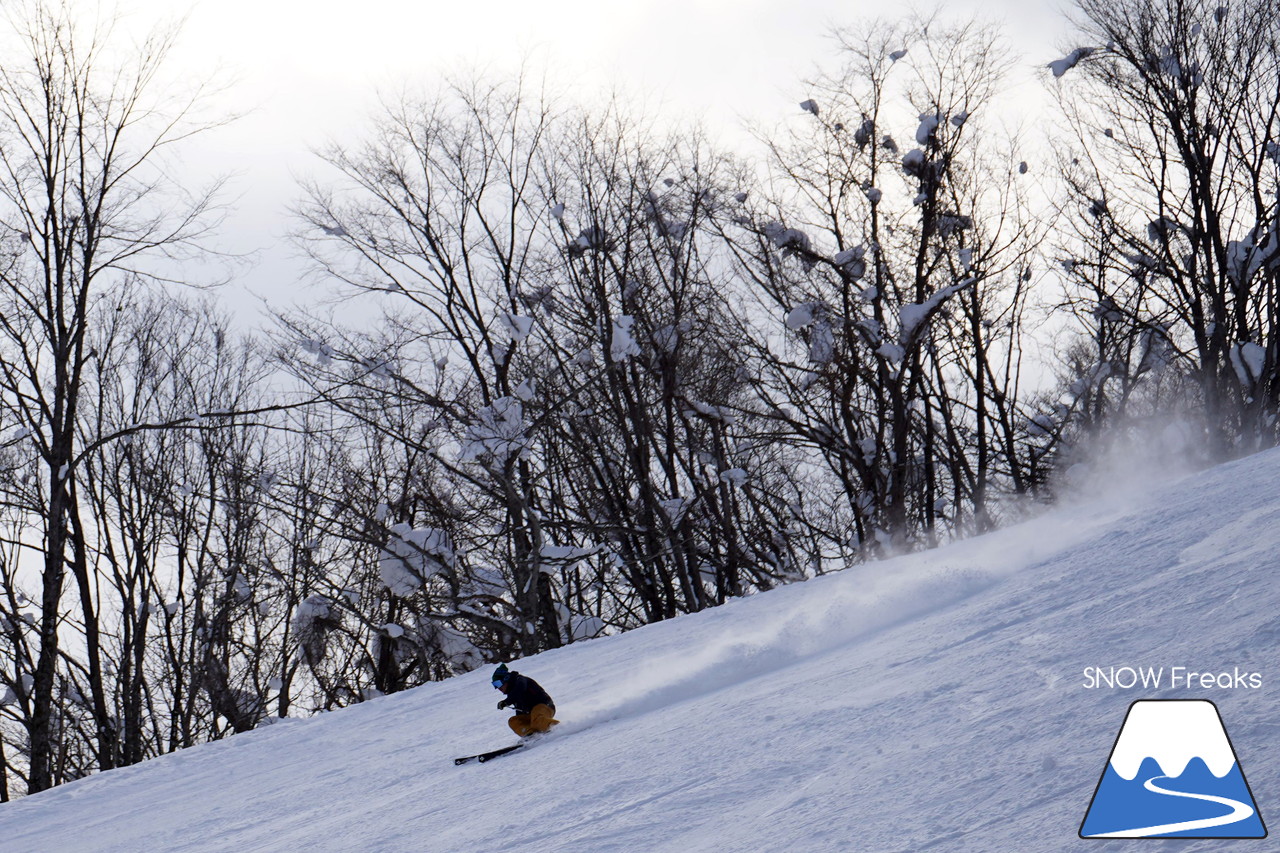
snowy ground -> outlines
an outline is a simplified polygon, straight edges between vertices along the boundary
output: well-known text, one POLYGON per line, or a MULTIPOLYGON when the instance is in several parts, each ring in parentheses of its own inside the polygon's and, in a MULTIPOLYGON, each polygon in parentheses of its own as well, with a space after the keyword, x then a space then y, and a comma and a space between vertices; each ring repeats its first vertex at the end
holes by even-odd
MULTIPOLYGON (((545 742, 485 765, 453 766, 451 757, 512 743, 486 670, 312 719, 293 721, 95 777, 0 807, 0 849, 8 851, 585 851, 1040 851, 1134 849, 1128 841, 1081 841, 1076 834, 1130 701, 1141 698, 1201 698, 1216 701, 1264 819, 1280 821, 1280 719, 1276 715, 1280 629, 1280 453, 1270 451, 1149 492, 1060 510, 1024 525, 937 551, 858 568, 626 634, 540 655, 513 665, 549 688, 564 722, 545 742), (1261 688, 1089 689, 1084 686, 1088 666, 1165 666, 1213 673, 1238 669, 1261 674, 1261 688)), ((1142 850, 1221 851, 1226 842, 1175 840, 1142 842, 1142 850)), ((1234 841, 1247 851, 1269 844, 1234 841)))

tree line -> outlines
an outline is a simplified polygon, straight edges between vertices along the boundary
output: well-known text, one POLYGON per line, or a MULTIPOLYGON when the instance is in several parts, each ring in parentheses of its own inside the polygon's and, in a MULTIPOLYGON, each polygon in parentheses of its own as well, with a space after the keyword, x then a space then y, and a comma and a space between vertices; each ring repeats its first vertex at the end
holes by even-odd
POLYGON ((316 271, 361 315, 281 311, 268 334, 237 330, 208 290, 221 184, 197 189, 175 178, 171 150, 218 125, 164 81, 175 32, 162 31, 120 60, 108 25, 77 23, 66 6, 31 3, 7 18, 15 36, 0 67, 0 531, 0 800, 298 715, 332 709, 504 660, 666 619, 846 566, 990 530, 1054 495, 1096 440, 1180 423, 1185 449, 1209 463, 1276 443, 1276 287, 1280 264, 1280 25, 1262 0, 1227 6, 1177 0, 1078 0, 1077 46, 1043 73, 1063 118, 1049 163, 1001 120, 1010 53, 992 26, 914 18, 841 29, 830 65, 801 86, 797 110, 747 158, 694 129, 669 130, 618 101, 585 109, 524 79, 454 78, 428 97, 388 103, 357 144, 321 149, 322 173, 300 185, 292 235, 316 271))

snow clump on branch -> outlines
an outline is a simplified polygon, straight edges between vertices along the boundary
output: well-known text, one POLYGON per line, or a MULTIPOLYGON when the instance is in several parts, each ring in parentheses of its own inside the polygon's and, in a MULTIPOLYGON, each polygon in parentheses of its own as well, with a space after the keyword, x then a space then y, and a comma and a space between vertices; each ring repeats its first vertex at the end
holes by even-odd
POLYGON ((460 459, 465 462, 489 459, 504 463, 510 456, 522 452, 527 445, 528 439, 526 435, 522 403, 514 397, 501 397, 490 406, 484 407, 477 412, 476 421, 465 429, 460 459))
POLYGON ((445 531, 434 528, 416 529, 406 523, 400 523, 391 527, 387 543, 382 551, 379 562, 380 577, 389 591, 398 596, 408 596, 422 588, 429 579, 436 574, 452 572, 456 566, 457 558, 451 539, 445 531))

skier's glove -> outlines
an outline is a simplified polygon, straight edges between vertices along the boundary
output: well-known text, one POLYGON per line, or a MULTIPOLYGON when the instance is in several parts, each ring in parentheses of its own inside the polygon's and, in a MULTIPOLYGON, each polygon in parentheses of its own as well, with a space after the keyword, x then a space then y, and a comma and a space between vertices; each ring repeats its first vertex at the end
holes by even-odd
POLYGON ((505 699, 497 702, 497 710, 503 710, 511 704, 511 699, 505 699))

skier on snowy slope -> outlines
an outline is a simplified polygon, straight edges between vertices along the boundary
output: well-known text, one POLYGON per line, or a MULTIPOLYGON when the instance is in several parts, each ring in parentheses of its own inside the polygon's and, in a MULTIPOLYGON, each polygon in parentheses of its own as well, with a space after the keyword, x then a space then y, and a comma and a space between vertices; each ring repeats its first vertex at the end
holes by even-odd
POLYGON ((547 731, 560 721, 554 719, 555 705, 550 696, 536 681, 509 669, 503 663, 495 670, 491 683, 507 697, 497 704, 499 710, 512 706, 517 713, 507 721, 514 733, 522 737, 547 731))

